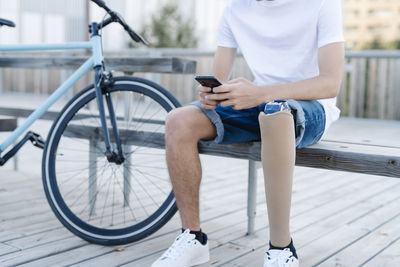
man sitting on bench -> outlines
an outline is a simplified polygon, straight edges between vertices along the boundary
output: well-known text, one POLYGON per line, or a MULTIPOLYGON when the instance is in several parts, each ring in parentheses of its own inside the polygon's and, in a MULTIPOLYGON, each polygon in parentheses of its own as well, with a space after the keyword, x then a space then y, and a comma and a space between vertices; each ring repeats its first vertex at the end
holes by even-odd
POLYGON ((344 60, 341 7, 341 0, 310 0, 306 1, 286 0, 233 0, 226 8, 221 19, 218 34, 218 46, 214 61, 214 74, 224 85, 214 88, 213 93, 210 88, 199 87, 200 102, 171 111, 166 120, 166 141, 167 163, 182 223, 182 233, 168 250, 152 266, 191 266, 204 263, 209 260, 209 248, 206 234, 201 231, 199 215, 199 190, 201 178, 201 166, 198 153, 198 141, 208 145, 220 143, 224 144, 262 140, 262 156, 269 223, 269 248, 265 255, 264 266, 298 266, 298 259, 289 228, 293 172, 295 160, 295 148, 301 148, 319 141, 333 121, 337 120, 340 112, 335 105, 341 82, 344 60), (241 78, 229 80, 237 48, 239 48, 255 77, 253 82, 241 78), (285 100, 274 104, 266 104, 276 100, 285 100), (278 107, 274 113, 273 105, 278 107))

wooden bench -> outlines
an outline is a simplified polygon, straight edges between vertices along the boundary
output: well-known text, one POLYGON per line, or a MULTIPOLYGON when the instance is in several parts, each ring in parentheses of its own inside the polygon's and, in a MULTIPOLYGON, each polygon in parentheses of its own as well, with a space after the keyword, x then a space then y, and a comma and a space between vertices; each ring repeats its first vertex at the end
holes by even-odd
MULTIPOLYGON (((332 126, 331 133, 325 139, 314 145, 296 151, 296 165, 300 166, 361 173, 400 178, 400 141, 394 140, 400 132, 400 122, 394 121, 381 122, 377 120, 363 119, 341 119, 332 126), (336 134, 341 131, 347 131, 343 134, 336 134)), ((259 163, 261 159, 260 155, 261 143, 255 142, 228 145, 217 145, 213 147, 198 146, 201 154, 249 160, 248 175, 248 235, 254 234, 254 218, 256 214, 256 187, 257 169, 261 167, 259 163)), ((134 146, 145 146, 155 148, 164 148, 164 134, 140 131, 125 131, 121 129, 122 143, 134 146)), ((87 139, 91 142, 99 142, 98 134, 101 128, 88 126, 82 132, 82 125, 74 127, 69 126, 66 136, 77 138, 87 139)))
MULTIPOLYGON (((400 133, 400 121, 384 121, 369 119, 358 119, 342 118, 332 125, 326 137, 316 144, 296 151, 296 165, 300 166, 361 173, 400 178, 400 133)), ((261 142, 252 142, 230 145, 217 145, 213 147, 206 147, 199 144, 199 152, 202 154, 248 160, 248 206, 247 210, 248 220, 248 234, 254 234, 254 218, 256 214, 256 201, 257 171, 259 167, 261 142)), ((121 134, 122 138, 129 135, 129 139, 121 140, 129 145, 138 145, 164 149, 164 136, 162 132, 156 134, 148 132, 129 131, 121 134)), ((98 127, 86 126, 85 133, 92 132, 93 136, 88 135, 82 136, 82 125, 75 128, 70 126, 67 135, 71 137, 88 139, 92 142, 97 138, 93 138, 99 131, 98 127)), ((28 109, 0 107, 0 114, 15 117, 27 117, 33 110, 28 109)), ((50 111, 43 114, 42 119, 51 121, 55 119, 59 112, 50 111)))

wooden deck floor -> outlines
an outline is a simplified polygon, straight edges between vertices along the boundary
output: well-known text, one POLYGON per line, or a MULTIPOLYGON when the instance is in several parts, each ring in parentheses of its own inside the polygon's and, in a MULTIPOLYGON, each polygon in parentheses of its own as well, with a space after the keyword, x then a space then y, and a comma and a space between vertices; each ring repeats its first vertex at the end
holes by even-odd
MULTIPOLYGON (((292 227, 294 241, 301 259, 301 266, 359 266, 400 266, 400 180, 395 179, 304 168, 296 168, 293 198, 292 217, 292 227)), ((121 247, 106 247, 90 244, 76 237, 62 227, 50 210, 44 196, 39 173, 34 174, 25 168, 17 172, 6 168, 0 170, 1 175, 0 192, 0 266, 24 265, 29 266, 63 266, 67 265, 90 266, 147 266, 165 250, 179 232, 178 216, 174 217, 166 226, 145 240, 121 247)), ((207 166, 201 195, 202 227, 209 234, 211 249, 211 262, 203 266, 262 266, 263 254, 267 246, 268 236, 268 226, 262 181, 260 172, 256 228, 256 235, 246 237, 246 174, 247 170, 245 161, 222 159, 211 157, 203 157, 204 166, 207 166)))
MULTIPOLYGON (((301 260, 301 266, 400 266, 400 179, 296 167, 294 184, 291 226, 294 242, 301 260)), ((51 211, 46 201, 42 187, 40 169, 41 151, 28 145, 20 153, 19 163, 20 171, 14 171, 11 163, 0 169, 0 266, 149 266, 169 246, 180 230, 179 218, 177 215, 159 231, 144 240, 124 246, 107 247, 90 244, 74 236, 60 224, 51 211)), ((259 173, 258 200, 256 224, 256 232, 254 236, 246 236, 247 222, 246 208, 247 202, 247 161, 203 156, 204 176, 201 194, 201 211, 202 229, 209 234, 211 250, 211 262, 202 266, 262 266, 263 256, 268 244, 268 223, 261 170, 259 173)), ((38 124, 36 130, 46 132, 46 128, 38 124)), ((0 140, 6 135, 2 133, 0 140)))

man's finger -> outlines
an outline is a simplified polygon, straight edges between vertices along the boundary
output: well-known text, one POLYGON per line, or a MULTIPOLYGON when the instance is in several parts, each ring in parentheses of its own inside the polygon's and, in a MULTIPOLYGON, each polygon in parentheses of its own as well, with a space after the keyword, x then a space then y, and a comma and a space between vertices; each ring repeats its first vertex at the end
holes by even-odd
POLYGON ((217 107, 217 105, 214 105, 202 104, 202 107, 206 109, 216 109, 217 107))
POLYGON ((204 98, 209 95, 213 95, 211 93, 199 92, 199 96, 203 98, 204 98))
POLYGON ((207 93, 211 93, 212 91, 210 87, 199 86, 197 89, 199 92, 207 93))
POLYGON ((220 93, 226 93, 231 91, 232 90, 232 86, 230 85, 225 84, 214 88, 213 89, 213 93, 219 94, 220 93))
POLYGON ((207 103, 209 105, 213 105, 217 106, 219 102, 217 101, 213 101, 207 100, 206 104, 207 103))
POLYGON ((203 104, 212 105, 216 105, 214 106, 218 105, 219 102, 218 101, 205 99, 203 101, 203 99, 199 101, 203 104))
POLYGON ((229 99, 230 93, 214 93, 216 94, 212 94, 205 96, 205 98, 208 102, 209 101, 213 100, 218 101, 229 99))
POLYGON ((226 107, 234 105, 234 101, 232 100, 224 100, 226 101, 221 101, 220 104, 222 107, 226 107))
POLYGON ((202 102, 207 103, 211 105, 218 105, 218 101, 216 100, 207 99, 206 97, 214 94, 206 93, 199 93, 200 97, 200 102, 202 103, 204 103, 202 102))

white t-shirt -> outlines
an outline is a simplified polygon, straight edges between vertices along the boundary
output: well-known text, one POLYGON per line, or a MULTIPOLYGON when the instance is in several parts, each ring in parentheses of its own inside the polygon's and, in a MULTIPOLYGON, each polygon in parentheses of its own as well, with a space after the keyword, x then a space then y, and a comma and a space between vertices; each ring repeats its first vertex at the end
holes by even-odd
MULTIPOLYGON (((293 82, 319 76, 318 59, 318 48, 334 42, 344 42, 342 27, 342 13, 341 0, 277 0, 271 1, 265 0, 261 1, 253 0, 232 0, 225 9, 219 25, 218 36, 218 46, 240 49, 255 78, 254 83, 258 85, 272 85, 293 82)), ((336 106, 336 98, 318 100, 324 107, 326 115, 325 131, 333 122, 339 118, 340 111, 336 106)))

